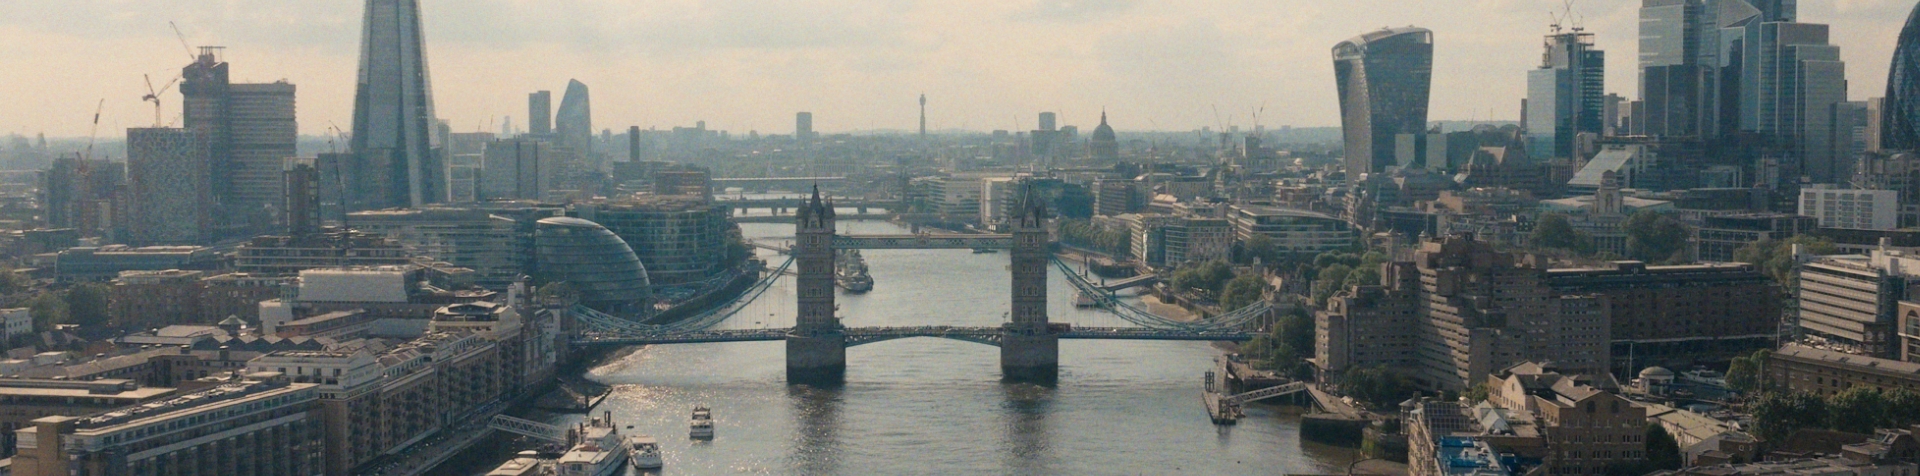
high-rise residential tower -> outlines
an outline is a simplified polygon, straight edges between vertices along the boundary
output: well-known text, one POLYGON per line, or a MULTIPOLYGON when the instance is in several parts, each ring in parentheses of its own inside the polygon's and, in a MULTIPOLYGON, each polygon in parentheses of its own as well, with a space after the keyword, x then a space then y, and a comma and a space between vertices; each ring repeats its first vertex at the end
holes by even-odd
POLYGON ((551 92, 543 90, 529 94, 529 133, 542 135, 551 133, 551 121, 553 117, 551 92))
POLYGON ((1887 93, 1883 102, 1881 131, 1883 143, 1878 145, 1888 149, 1907 150, 1920 150, 1920 5, 1916 5, 1899 37, 1889 76, 1887 93))
POLYGON ((1571 158, 1575 155, 1576 136, 1583 133, 1600 134, 1604 132, 1605 52, 1595 48, 1594 34, 1577 29, 1563 31, 1557 30, 1546 37, 1543 61, 1540 68, 1528 72, 1528 93, 1525 129, 1527 134, 1529 156, 1540 159, 1571 158))
POLYGON ((368 197, 365 203, 372 208, 410 207, 445 201, 446 193, 444 163, 437 156, 436 120, 424 47, 419 0, 367 0, 357 81, 351 149, 360 165, 361 176, 351 178, 368 197))
POLYGON ((814 134, 813 127, 813 116, 811 112, 797 112, 795 122, 795 138, 799 143, 804 144, 811 142, 814 134))
POLYGON ((212 236, 212 188, 210 182, 210 150, 208 136, 201 129, 153 128, 135 128, 127 130, 129 187, 132 201, 131 226, 132 242, 143 245, 204 245, 212 236))
POLYGON ((1408 27, 1374 31, 1337 44, 1332 50, 1345 138, 1346 169, 1350 178, 1359 174, 1384 172, 1386 167, 1396 165, 1394 154, 1397 136, 1411 133, 1417 140, 1416 149, 1424 149, 1432 74, 1433 48, 1432 32, 1424 28, 1408 27))

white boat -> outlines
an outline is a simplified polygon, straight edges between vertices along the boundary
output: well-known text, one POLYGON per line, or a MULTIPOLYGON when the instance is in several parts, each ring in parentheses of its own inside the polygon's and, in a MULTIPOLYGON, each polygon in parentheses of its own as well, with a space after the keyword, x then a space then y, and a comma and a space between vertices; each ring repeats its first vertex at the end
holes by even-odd
POLYGON ((1074 300, 1074 306, 1081 308, 1097 307, 1098 303, 1090 296, 1083 292, 1076 292, 1074 300))
POLYGON ((602 418, 592 418, 571 432, 574 436, 575 444, 555 462, 558 476, 608 476, 619 472, 630 455, 611 418, 611 413, 607 412, 602 418))
POLYGON ((660 446, 657 440, 651 437, 640 435, 627 438, 627 446, 629 454, 629 463, 632 468, 638 470, 652 470, 661 469, 664 463, 660 446))
POLYGON ((708 407, 701 405, 694 408, 691 419, 689 438, 700 440, 709 440, 713 439, 715 434, 711 411, 708 407))

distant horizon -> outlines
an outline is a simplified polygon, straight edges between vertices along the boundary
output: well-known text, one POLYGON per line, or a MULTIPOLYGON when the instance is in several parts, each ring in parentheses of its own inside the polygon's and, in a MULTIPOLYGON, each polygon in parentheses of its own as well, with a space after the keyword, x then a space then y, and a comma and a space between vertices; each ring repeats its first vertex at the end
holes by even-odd
MULTIPOLYGON (((1536 67, 1549 22, 1544 12, 1562 8, 1559 0, 1455 0, 1409 4, 1403 1, 1216 0, 1196 6, 1185 2, 1022 0, 981 4, 799 0, 775 3, 595 1, 528 3, 499 0, 422 1, 436 109, 458 131, 497 130, 505 117, 524 127, 527 94, 542 89, 560 94, 572 78, 593 89, 596 128, 667 127, 705 118, 714 129, 791 134, 794 111, 814 111, 816 131, 916 130, 919 95, 927 94, 929 126, 941 130, 1032 130, 1038 111, 1058 111, 1062 123, 1090 128, 1105 109, 1117 130, 1179 131, 1256 122, 1275 127, 1337 127, 1339 120, 1330 49, 1340 41, 1386 26, 1420 25, 1435 30, 1436 46, 1432 115, 1510 121, 1517 119, 1527 70, 1536 67)), ((15 114, 0 115, 0 134, 45 132, 62 137, 86 137, 96 104, 106 98, 100 126, 102 137, 153 123, 144 74, 159 88, 186 63, 188 54, 168 22, 178 24, 190 45, 222 45, 235 82, 289 81, 298 87, 299 129, 308 136, 350 126, 362 12, 359 2, 253 3, 224 7, 182 0, 113 4, 110 16, 104 0, 0 3, 0 40, 17 46, 0 52, 0 62, 59 74, 19 74, 0 80, 0 88, 13 92, 15 114)), ((1881 96, 1898 31, 1914 4, 1911 0, 1802 1, 1800 21, 1830 25, 1847 65, 1851 101, 1881 96)), ((1608 91, 1635 98, 1639 1, 1576 4, 1581 22, 1609 55, 1608 91)), ((163 123, 179 115, 178 90, 164 94, 163 123)))

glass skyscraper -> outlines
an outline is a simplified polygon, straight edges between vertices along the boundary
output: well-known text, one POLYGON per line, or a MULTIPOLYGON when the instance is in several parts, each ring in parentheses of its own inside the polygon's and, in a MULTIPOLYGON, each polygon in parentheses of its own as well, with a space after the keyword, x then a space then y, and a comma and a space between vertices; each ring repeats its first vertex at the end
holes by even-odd
POLYGON ((1375 31, 1337 44, 1332 50, 1342 115, 1347 173, 1351 180, 1360 174, 1385 172, 1386 167, 1396 165, 1396 139, 1403 134, 1413 135, 1417 143, 1415 156, 1425 157, 1424 150, 1432 75, 1433 41, 1432 32, 1424 28, 1407 27, 1375 31))
POLYGON ((633 249, 617 235, 597 223, 579 218, 557 217, 537 221, 535 235, 538 274, 549 282, 568 282, 581 294, 582 304, 606 313, 625 316, 637 315, 650 297, 650 282, 647 273, 633 249))
POLYGON ((555 117, 554 126, 560 144, 571 149, 574 156, 579 158, 581 164, 595 171, 601 170, 597 155, 593 153, 593 131, 591 119, 591 104, 589 90, 586 85, 577 80, 570 80, 555 117))
POLYGON ((1890 72, 1883 113, 1883 148, 1897 150, 1920 150, 1920 4, 1916 6, 1899 37, 1890 72))
POLYGON ((1704 90, 1707 70, 1701 62, 1703 12, 1705 5, 1699 0, 1645 0, 1640 11, 1639 49, 1640 93, 1643 106, 1639 134, 1653 136, 1698 136, 1702 130, 1704 90))
POLYGON ((1525 127, 1528 141, 1528 155, 1536 160, 1574 157, 1575 136, 1581 133, 1604 133, 1605 93, 1604 89, 1605 53, 1594 48, 1594 34, 1576 30, 1569 32, 1557 32, 1547 36, 1546 50, 1541 67, 1529 72, 1525 127))
POLYGON ((369 208, 413 207, 446 201, 444 162, 437 157, 435 131, 437 127, 424 48, 419 0, 367 0, 358 74, 351 145, 362 176, 350 178, 347 195, 365 196, 369 208))

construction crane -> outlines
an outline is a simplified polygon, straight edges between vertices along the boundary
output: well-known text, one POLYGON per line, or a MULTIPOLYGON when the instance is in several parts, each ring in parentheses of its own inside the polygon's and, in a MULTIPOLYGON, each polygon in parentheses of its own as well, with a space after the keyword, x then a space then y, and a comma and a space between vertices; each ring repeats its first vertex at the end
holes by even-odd
MULTIPOLYGON (((86 160, 92 160, 93 149, 104 104, 104 97, 98 103, 93 117, 92 126, 89 136, 88 144, 84 158, 86 160)), ((84 167, 86 162, 83 160, 82 166, 84 167)))
POLYGON ((198 57, 194 52, 194 48, 190 45, 185 36, 174 22, 169 21, 170 26, 176 34, 176 36, 188 54, 190 63, 197 61, 198 57))
POLYGON ((179 78, 175 78, 157 91, 152 87, 150 76, 143 75, 146 79, 146 85, 149 90, 149 94, 144 96, 141 100, 153 103, 155 108, 155 115, 154 128, 163 127, 166 125, 161 120, 162 104, 159 96, 170 90, 179 80, 179 78))

